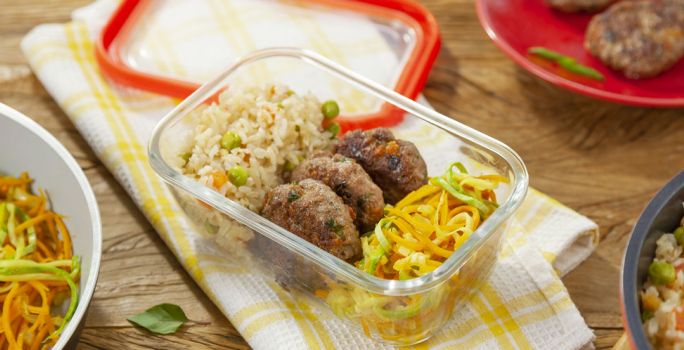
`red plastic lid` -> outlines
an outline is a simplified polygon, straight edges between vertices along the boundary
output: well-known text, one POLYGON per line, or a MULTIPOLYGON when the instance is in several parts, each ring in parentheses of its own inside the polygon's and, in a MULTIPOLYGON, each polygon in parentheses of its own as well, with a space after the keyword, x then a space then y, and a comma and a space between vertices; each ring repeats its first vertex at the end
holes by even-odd
MULTIPOLYGON (((416 98, 422 89, 439 50, 440 42, 439 30, 434 16, 423 6, 411 0, 197 0, 190 1, 167 0, 124 0, 101 33, 95 49, 97 60, 103 73, 110 79, 121 84, 178 98, 186 98, 203 83, 224 69, 238 57, 258 49, 279 46, 289 46, 306 48, 317 52, 412 99, 416 98)), ((385 104, 363 108, 349 108, 350 113, 336 118, 344 130, 360 127, 387 126, 400 122, 403 116, 385 104)))

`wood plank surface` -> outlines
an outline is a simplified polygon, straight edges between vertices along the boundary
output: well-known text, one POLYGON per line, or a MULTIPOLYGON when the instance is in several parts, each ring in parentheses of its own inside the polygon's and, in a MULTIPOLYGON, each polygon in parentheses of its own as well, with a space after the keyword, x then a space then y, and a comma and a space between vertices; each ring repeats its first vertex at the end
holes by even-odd
MULTIPOLYGON (((618 293, 620 266, 623 251, 633 225, 650 198, 673 176, 684 167, 684 112, 680 109, 654 109, 630 107, 595 100, 566 91, 538 79, 517 66, 497 49, 480 27, 472 0, 423 0, 424 4, 436 15, 442 32, 443 46, 423 93, 438 111, 507 143, 523 157, 531 176, 531 185, 592 219, 600 225, 601 243, 594 253, 579 267, 563 278, 573 300, 596 335, 597 349, 610 349, 622 333, 618 293)), ((20 39, 35 25, 70 21, 70 11, 91 2, 87 0, 0 0, 0 101, 24 113, 45 127, 63 143, 84 169, 94 189, 102 213, 104 236, 102 269, 79 349, 244 349, 250 347, 191 279, 112 176, 95 156, 73 125, 47 93, 28 67, 19 47, 20 39), (162 301, 180 304, 191 319, 212 322, 209 326, 184 327, 175 335, 157 336, 131 326, 125 318, 162 301)))

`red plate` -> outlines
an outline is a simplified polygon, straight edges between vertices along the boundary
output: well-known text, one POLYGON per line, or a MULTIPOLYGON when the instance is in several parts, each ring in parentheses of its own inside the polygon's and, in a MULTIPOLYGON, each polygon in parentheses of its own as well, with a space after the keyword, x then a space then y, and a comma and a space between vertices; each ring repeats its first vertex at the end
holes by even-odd
POLYGON ((634 80, 626 78, 621 72, 615 71, 605 66, 586 51, 583 46, 585 29, 593 14, 570 14, 550 9, 542 0, 477 0, 478 17, 486 32, 500 49, 522 67, 546 81, 567 89, 604 100, 633 105, 661 107, 684 107, 684 59, 670 69, 653 78, 634 80), (534 46, 541 46, 575 58, 578 63, 597 69, 606 77, 606 82, 601 82, 583 77, 578 77, 563 70, 548 61, 527 54, 527 49, 534 46))

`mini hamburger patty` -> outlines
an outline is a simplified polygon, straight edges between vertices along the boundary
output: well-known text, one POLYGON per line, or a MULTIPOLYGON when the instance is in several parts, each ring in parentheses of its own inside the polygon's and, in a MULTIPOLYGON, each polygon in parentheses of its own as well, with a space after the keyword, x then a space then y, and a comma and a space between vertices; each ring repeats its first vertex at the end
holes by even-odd
POLYGON ((594 17, 591 21, 586 32, 585 47, 591 54, 613 69, 623 71, 626 76, 634 79, 652 77, 668 69, 684 56, 684 2, 679 0, 667 1, 624 1, 614 5, 604 12, 594 17))
POLYGON ((603 9, 617 0, 545 0, 547 4, 551 7, 562 11, 569 12, 595 12, 603 9))

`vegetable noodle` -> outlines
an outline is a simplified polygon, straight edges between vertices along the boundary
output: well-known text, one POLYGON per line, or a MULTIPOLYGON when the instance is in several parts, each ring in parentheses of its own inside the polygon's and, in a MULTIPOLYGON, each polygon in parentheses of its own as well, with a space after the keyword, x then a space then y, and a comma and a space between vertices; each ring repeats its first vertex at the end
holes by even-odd
POLYGON ((46 208, 47 200, 41 189, 39 196, 29 193, 28 186, 32 181, 25 172, 19 178, 7 177, 0 177, 0 241, 2 245, 0 252, 0 301, 2 301, 2 310, 0 318, 0 349, 47 349, 56 343, 60 334, 74 314, 77 303, 77 281, 80 275, 80 257, 72 254, 72 248, 69 233, 63 221, 63 217, 46 208), (68 309, 64 317, 56 316, 51 311, 51 305, 58 306, 71 297, 68 309))
MULTIPOLYGON (((430 183, 410 193, 394 206, 386 205, 384 219, 379 221, 373 232, 362 238, 363 259, 356 263, 356 267, 371 275, 388 280, 406 280, 420 277, 434 271, 448 259, 498 207, 494 191, 500 183, 509 183, 506 178, 496 175, 471 176, 461 163, 454 163, 448 167, 445 176, 431 178, 430 183)), ((362 325, 367 336, 377 332, 384 340, 395 340, 410 344, 425 337, 433 328, 446 322, 450 315, 456 301, 456 291, 460 286, 458 273, 445 283, 445 288, 436 288, 421 294, 401 296, 380 296, 344 283, 328 280, 329 291, 317 290, 315 295, 326 300, 336 315, 362 325)), ((462 281, 464 285, 470 285, 471 281, 462 281)))
POLYGON ((446 175, 430 179, 430 183, 409 194, 394 207, 389 206, 385 209, 386 215, 377 225, 373 233, 366 237, 361 238, 364 257, 358 264, 359 268, 372 275, 382 278, 404 280, 422 276, 435 270, 460 247, 489 215, 498 207, 493 190, 502 182, 508 183, 507 179, 497 175, 487 175, 476 177, 469 175, 462 163, 454 163, 447 170, 446 175), (460 172, 453 172, 455 166, 460 172))

